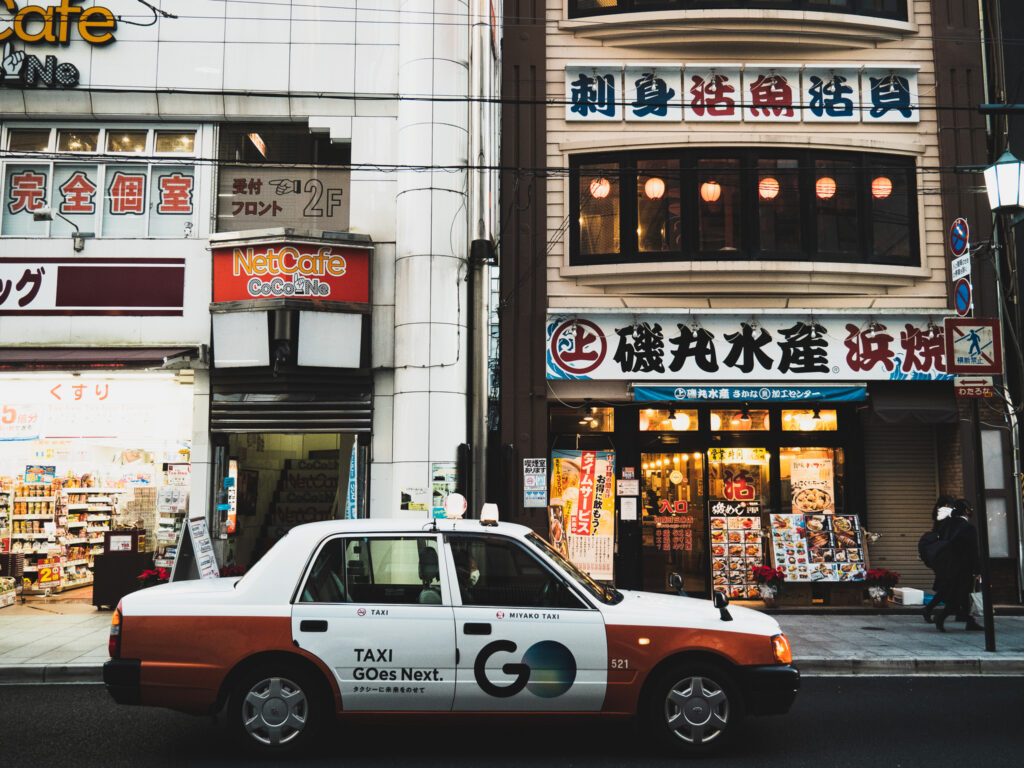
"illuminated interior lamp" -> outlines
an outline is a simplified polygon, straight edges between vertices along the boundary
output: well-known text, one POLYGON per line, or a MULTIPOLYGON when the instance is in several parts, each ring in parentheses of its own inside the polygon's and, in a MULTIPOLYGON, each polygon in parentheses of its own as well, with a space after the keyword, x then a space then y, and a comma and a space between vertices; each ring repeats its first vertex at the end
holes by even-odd
POLYGON ((750 421, 750 416, 749 409, 743 408, 739 415, 739 420, 746 422, 750 421))
POLYGON ((647 197, 652 200, 657 200, 663 197, 665 190, 665 182, 661 178, 655 177, 651 177, 644 183, 644 192, 647 197))
POLYGON ((760 198, 766 200, 773 200, 779 195, 780 187, 778 180, 772 177, 764 177, 759 181, 758 190, 760 198))
POLYGON ((712 431, 716 431, 720 430, 721 426, 721 419, 720 415, 716 413, 712 413, 710 418, 710 422, 712 431))
POLYGON ((818 198, 823 199, 830 199, 835 195, 837 188, 835 180, 830 177, 820 177, 816 183, 816 193, 818 198))
POLYGON ((690 417, 684 412, 679 411, 675 412, 672 421, 671 419, 672 428, 677 431, 684 431, 688 430, 690 423, 690 417))
POLYGON ((872 195, 875 199, 883 199, 887 198, 891 195, 893 188, 892 180, 887 177, 879 176, 872 181, 871 189, 872 195))
POLYGON ((709 180, 701 185, 700 190, 700 196, 704 202, 711 203, 718 201, 721 195, 722 189, 720 183, 713 180, 709 180))
POLYGON ((597 199, 603 199, 609 196, 611 185, 610 183, 606 178, 602 177, 597 179, 592 180, 589 187, 591 196, 597 199))

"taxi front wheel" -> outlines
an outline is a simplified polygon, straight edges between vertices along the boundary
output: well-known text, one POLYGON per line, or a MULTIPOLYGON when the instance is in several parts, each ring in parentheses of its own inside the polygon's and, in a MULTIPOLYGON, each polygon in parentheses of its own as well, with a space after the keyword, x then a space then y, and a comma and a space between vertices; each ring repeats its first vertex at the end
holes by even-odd
POLYGON ((731 678, 725 670, 710 664, 680 664, 672 667, 662 673, 652 688, 647 710, 647 719, 653 735, 661 745, 675 752, 692 753, 706 752, 719 748, 731 735, 742 716, 742 703, 731 678))
POLYGON ((297 667, 290 665, 266 666, 259 667, 242 674, 236 682, 228 706, 228 723, 249 750, 266 753, 284 753, 304 750, 313 742, 323 720, 326 710, 319 689, 309 674, 297 667))

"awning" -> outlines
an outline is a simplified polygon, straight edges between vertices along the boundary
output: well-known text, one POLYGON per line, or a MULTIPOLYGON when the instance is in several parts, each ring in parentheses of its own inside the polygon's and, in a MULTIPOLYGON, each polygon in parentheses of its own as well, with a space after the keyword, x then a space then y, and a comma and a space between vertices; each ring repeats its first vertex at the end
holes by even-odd
POLYGON ((69 368, 81 369, 86 368, 106 369, 111 368, 144 368, 162 366, 166 360, 198 353, 198 347, 179 347, 124 347, 54 348, 0 348, 0 369, 11 370, 69 368))
POLYGON ((928 424, 956 422, 959 417, 952 382, 912 381, 873 383, 869 384, 869 394, 873 412, 881 420, 887 423, 921 423, 928 424))

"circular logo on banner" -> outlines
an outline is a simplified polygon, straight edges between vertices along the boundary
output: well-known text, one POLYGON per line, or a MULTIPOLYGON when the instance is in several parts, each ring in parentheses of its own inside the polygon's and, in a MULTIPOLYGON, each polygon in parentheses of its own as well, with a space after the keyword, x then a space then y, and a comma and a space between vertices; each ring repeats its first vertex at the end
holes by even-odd
POLYGON ((957 218, 953 223, 950 229, 949 236, 949 243, 952 253, 958 257, 964 255, 967 251, 969 247, 969 229, 967 221, 963 218, 957 218))
POLYGON ((954 287, 954 304, 958 315, 962 317, 967 315, 971 309, 972 299, 972 287, 970 282, 965 278, 961 278, 956 283, 954 287))
POLYGON ((669 474, 669 479, 671 483, 677 485, 681 483, 683 479, 683 474, 678 470, 674 470, 669 474))
POLYGON ((587 374, 598 368, 605 359, 607 352, 607 342, 603 333, 599 327, 590 321, 575 319, 566 321, 556 328, 551 339, 550 350, 554 363, 564 371, 574 374, 587 374))

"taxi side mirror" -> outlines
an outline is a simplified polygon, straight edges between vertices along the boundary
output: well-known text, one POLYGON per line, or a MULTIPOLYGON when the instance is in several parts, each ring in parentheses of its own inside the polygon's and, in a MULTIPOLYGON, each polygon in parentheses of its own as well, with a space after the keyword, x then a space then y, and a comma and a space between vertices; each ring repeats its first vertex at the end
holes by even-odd
POLYGON ((713 592, 713 601, 714 607, 720 611, 720 617, 722 621, 731 621, 733 620, 728 610, 729 600, 728 596, 724 592, 718 591, 713 592))

